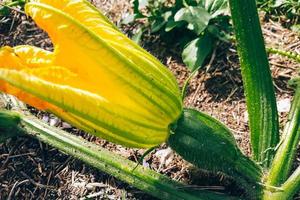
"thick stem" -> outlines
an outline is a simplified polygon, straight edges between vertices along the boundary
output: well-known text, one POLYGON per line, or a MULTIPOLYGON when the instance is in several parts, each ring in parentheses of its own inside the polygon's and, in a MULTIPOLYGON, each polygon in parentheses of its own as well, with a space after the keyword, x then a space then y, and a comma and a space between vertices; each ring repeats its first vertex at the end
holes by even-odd
POLYGON ((295 157, 300 136, 300 86, 298 86, 292 104, 289 114, 287 123, 285 126, 282 139, 282 142, 276 154, 271 167, 268 178, 267 185, 278 186, 282 184, 287 178, 291 170, 295 157))
POLYGON ((300 186, 300 167, 298 167, 294 172, 288 179, 280 188, 280 190, 274 191, 269 190, 265 190, 264 193, 263 200, 288 200, 293 199, 293 196, 299 192, 300 186))
POLYGON ((45 124, 31 115, 24 115, 19 112, 20 117, 25 133, 37 139, 55 147, 61 151, 78 159, 79 159, 92 166, 114 176, 119 179, 128 183, 158 198, 163 199, 204 199, 202 200, 232 199, 232 197, 227 197, 227 196, 207 191, 200 191, 190 190, 186 185, 173 181, 166 177, 149 169, 140 166, 136 166, 137 164, 87 141, 63 131, 45 124))
POLYGON ((231 132, 221 123, 215 119, 205 114, 192 109, 184 109, 183 115, 181 116, 173 130, 174 134, 169 136, 168 143, 172 149, 173 149, 186 160, 198 167, 213 172, 222 172, 227 175, 234 178, 234 180, 246 191, 248 199, 256 199, 262 195, 262 188, 260 183, 263 175, 261 167, 257 165, 254 161, 243 155, 239 149, 231 132))
POLYGON ((299 193, 300 185, 300 167, 298 167, 295 171, 289 178, 282 186, 282 188, 284 191, 286 199, 291 199, 298 191, 299 193))
POLYGON ((255 0, 229 0, 232 17, 235 30, 237 43, 241 66, 242 74, 244 85, 250 126, 251 136, 251 142, 254 159, 259 162, 265 167, 269 166, 274 155, 274 149, 278 143, 279 139, 279 126, 278 119, 275 96, 273 85, 263 38, 257 11, 255 0))

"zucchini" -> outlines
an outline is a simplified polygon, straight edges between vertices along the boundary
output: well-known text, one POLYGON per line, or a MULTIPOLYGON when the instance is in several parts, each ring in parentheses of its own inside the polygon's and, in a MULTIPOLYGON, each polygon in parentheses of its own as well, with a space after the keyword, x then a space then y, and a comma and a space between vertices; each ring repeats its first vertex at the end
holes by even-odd
POLYGON ((184 109, 183 114, 173 129, 174 134, 171 134, 168 140, 168 145, 186 160, 200 168, 214 172, 221 172, 229 176, 233 177, 236 181, 240 183, 243 188, 247 189, 255 199, 261 192, 260 182, 262 177, 262 170, 256 163, 242 153, 237 145, 232 133, 222 123, 211 117, 205 114, 192 109, 184 109))

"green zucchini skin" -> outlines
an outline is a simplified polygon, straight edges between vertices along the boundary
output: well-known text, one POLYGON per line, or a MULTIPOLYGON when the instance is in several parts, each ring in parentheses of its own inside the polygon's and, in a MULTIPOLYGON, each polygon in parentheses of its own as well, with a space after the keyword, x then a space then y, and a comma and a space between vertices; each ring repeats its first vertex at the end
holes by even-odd
POLYGON ((278 118, 275 95, 273 84, 263 37, 261 29, 255 0, 229 0, 232 18, 237 42, 238 52, 240 60, 243 81, 245 92, 248 114, 249 112, 249 121, 251 136, 251 143, 253 158, 266 168, 268 168, 274 156, 275 151, 274 150, 279 141, 279 127, 278 118))
POLYGON ((171 134, 168 140, 168 145, 186 160, 199 168, 214 172, 222 172, 227 175, 233 177, 238 182, 247 190, 252 192, 256 199, 256 197, 261 194, 261 187, 259 186, 262 176, 262 169, 253 161, 242 153, 238 147, 232 133, 220 122, 210 116, 192 109, 184 109, 183 113, 177 122, 177 126, 173 130, 174 134, 171 134))

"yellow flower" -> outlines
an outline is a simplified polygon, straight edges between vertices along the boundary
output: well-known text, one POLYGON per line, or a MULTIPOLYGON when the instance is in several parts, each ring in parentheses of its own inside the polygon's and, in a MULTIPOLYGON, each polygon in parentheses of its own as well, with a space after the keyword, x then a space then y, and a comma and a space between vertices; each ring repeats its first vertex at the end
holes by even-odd
POLYGON ((84 0, 33 0, 25 5, 25 12, 31 16, 38 26, 48 33, 54 45, 54 53, 30 46, 2 47, 0 51, 0 90, 14 95, 31 105, 54 113, 78 127, 105 139, 131 147, 148 148, 164 142, 168 137, 170 124, 177 120, 182 110, 182 104, 177 83, 171 72, 156 59, 124 35, 102 14, 88 2, 84 0))

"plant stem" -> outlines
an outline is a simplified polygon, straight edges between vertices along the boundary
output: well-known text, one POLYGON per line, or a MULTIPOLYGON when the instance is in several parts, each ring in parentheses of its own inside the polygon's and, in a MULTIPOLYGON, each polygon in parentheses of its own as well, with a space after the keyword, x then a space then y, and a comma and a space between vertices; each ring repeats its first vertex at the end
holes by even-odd
POLYGON ((299 191, 300 187, 300 167, 298 167, 285 183, 282 186, 282 190, 283 188, 286 199, 290 199, 299 191))
POLYGON ((270 164, 274 155, 274 149, 278 143, 279 139, 279 126, 278 119, 275 96, 272 80, 263 38, 259 20, 255 0, 229 0, 232 17, 235 30, 239 57, 240 57, 241 68, 245 91, 247 105, 247 109, 249 114, 249 119, 251 135, 251 144, 253 152, 253 156, 256 161, 260 162, 266 169, 270 164))
POLYGON ((296 92, 292 104, 289 114, 287 123, 285 126, 283 133, 282 142, 276 154, 271 167, 268 178, 267 185, 278 186, 282 184, 287 178, 291 170, 296 153, 298 144, 299 143, 300 133, 300 85, 296 88, 296 92))
MULTIPOLYGON (((267 53, 276 54, 280 55, 293 60, 300 63, 300 55, 295 52, 291 51, 287 51, 274 48, 266 46, 266 51, 267 53)), ((230 42, 235 43, 236 43, 236 40, 235 36, 230 36, 230 42)))
POLYGON ((172 180, 152 170, 139 166, 135 163, 100 147, 92 143, 56 128, 50 126, 42 122, 38 119, 31 115, 26 115, 18 111, 23 127, 25 131, 24 133, 50 145, 69 155, 73 156, 98 169, 114 176, 119 179, 128 183, 160 199, 188 199, 195 200, 234 199, 233 197, 228 197, 224 195, 218 194, 208 191, 197 191, 188 189, 188 186, 172 180))
POLYGON ((280 191, 275 191, 265 190, 264 193, 263 200, 288 200, 293 199, 293 196, 299 191, 300 187, 300 165, 294 172, 282 186, 280 187, 280 191))
POLYGON ((279 55, 284 56, 288 58, 292 59, 299 63, 300 63, 300 55, 294 52, 281 50, 273 48, 267 47, 266 49, 268 53, 278 54, 279 55))
POLYGON ((261 167, 252 160, 244 155, 239 149, 233 136, 229 129, 217 120, 210 116, 192 109, 184 109, 182 116, 179 119, 177 123, 173 128, 173 134, 171 134, 167 142, 173 150, 187 161, 193 164, 198 168, 207 170, 215 173, 217 172, 221 172, 233 178, 238 183, 239 187, 244 189, 248 199, 256 199, 262 195, 261 179, 263 175, 261 167))
POLYGON ((182 95, 182 99, 183 101, 186 96, 187 90, 190 82, 192 78, 193 78, 198 74, 198 70, 194 70, 196 71, 193 71, 185 81, 183 86, 182 88, 181 97, 182 95))

